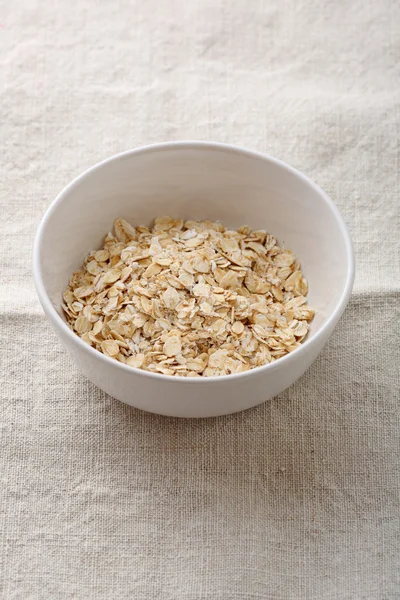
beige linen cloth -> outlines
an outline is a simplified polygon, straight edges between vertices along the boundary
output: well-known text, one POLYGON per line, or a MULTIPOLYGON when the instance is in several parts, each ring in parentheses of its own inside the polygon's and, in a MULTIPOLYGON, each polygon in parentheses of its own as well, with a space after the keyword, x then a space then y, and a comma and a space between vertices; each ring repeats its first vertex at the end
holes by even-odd
POLYGON ((0 499, 0 598, 8 600, 326 600, 394 600, 400 598, 400 548, 399 247, 400 5, 393 0, 103 0, 60 1, 3 0, 0 15, 1 105, 1 179, 0 314, 1 328, 0 499), (114 153, 147 143, 178 139, 208 139, 243 145, 278 157, 310 175, 334 198, 349 226, 356 252, 357 274, 352 300, 329 344, 307 374, 279 397, 247 412, 216 419, 188 421, 158 417, 131 409, 98 390, 77 372, 44 318, 31 282, 32 239, 44 210, 62 187, 86 168, 114 153))

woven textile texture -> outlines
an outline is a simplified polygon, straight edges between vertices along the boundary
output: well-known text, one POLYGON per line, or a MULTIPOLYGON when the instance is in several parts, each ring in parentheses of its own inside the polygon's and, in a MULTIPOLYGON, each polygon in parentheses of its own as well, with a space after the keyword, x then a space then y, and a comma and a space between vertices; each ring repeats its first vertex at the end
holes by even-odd
POLYGON ((107 0, 78 2, 0 1, 0 121, 1 141, 0 328, 1 332, 0 499, 0 599, 11 600, 394 600, 400 598, 400 505, 399 328, 400 250, 399 246, 400 4, 392 0, 107 0), (77 372, 47 323, 33 289, 30 258, 34 233, 45 209, 62 187, 86 168, 114 153, 147 143, 178 139, 207 139, 243 145, 276 156, 308 174, 330 194, 346 219, 355 245, 357 273, 352 300, 332 338, 315 364, 294 386, 268 403, 243 413, 215 419, 186 421, 155 416, 131 409, 98 390, 77 372))

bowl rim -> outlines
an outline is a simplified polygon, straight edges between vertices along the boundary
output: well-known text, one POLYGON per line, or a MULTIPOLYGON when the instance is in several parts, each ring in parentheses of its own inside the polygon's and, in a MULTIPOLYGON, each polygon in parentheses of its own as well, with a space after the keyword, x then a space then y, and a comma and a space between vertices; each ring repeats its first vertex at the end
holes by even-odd
POLYGON ((353 247, 348 229, 337 206, 325 192, 306 175, 282 161, 265 153, 230 144, 210 141, 184 140, 149 144, 115 154, 87 169, 66 185, 51 203, 43 215, 35 236, 33 248, 33 277, 37 293, 46 314, 56 329, 60 329, 79 350, 97 359, 133 375, 164 380, 180 384, 199 385, 212 382, 219 383, 255 376, 270 372, 290 365, 307 351, 312 351, 324 337, 327 330, 334 327, 345 309, 351 294, 355 275, 355 263, 353 247), (152 152, 169 150, 177 148, 190 150, 198 148, 214 150, 221 150, 267 161, 294 175, 312 187, 329 207, 338 224, 344 240, 348 267, 345 284, 339 300, 331 315, 311 339, 306 339, 299 348, 273 362, 241 373, 207 377, 180 377, 147 371, 126 365, 100 352, 86 343, 72 331, 56 310, 46 291, 43 280, 40 258, 40 251, 44 232, 48 221, 69 192, 87 177, 112 162, 131 156, 152 152))

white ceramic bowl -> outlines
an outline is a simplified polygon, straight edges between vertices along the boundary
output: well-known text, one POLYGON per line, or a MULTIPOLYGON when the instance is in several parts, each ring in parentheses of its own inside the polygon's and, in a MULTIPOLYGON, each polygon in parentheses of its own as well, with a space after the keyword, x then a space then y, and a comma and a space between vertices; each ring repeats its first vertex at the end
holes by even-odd
POLYGON ((310 179, 278 160, 262 154, 227 145, 203 142, 177 142, 154 145, 119 154, 89 169, 66 187, 47 210, 36 236, 33 265, 36 288, 45 313, 81 371, 102 390, 127 404, 151 412, 178 417, 207 417, 233 413, 256 405, 276 395, 297 380, 315 359, 330 336, 350 297, 354 275, 354 257, 348 231, 336 206, 310 179), (104 234, 109 231, 115 218, 120 215, 134 224, 150 224, 153 218, 165 214, 181 218, 218 220, 234 228, 246 224, 253 228, 265 229, 297 254, 309 283, 309 303, 317 311, 308 337, 299 349, 271 364, 240 374, 206 378, 179 378, 146 372, 122 364, 91 348, 68 328, 60 307, 62 294, 73 271, 81 265, 84 257, 90 250, 100 247, 104 234))

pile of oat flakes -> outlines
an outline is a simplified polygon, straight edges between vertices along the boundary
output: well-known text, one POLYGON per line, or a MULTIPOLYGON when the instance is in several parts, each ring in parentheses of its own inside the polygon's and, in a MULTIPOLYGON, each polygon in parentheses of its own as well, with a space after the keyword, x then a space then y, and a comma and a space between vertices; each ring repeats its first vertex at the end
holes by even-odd
POLYGON ((306 303, 307 283, 293 252, 279 247, 275 238, 263 231, 251 231, 247 226, 231 231, 219 223, 175 220, 169 217, 157 217, 151 229, 142 226, 134 227, 119 217, 114 224, 114 234, 107 235, 102 249, 90 252, 82 268, 73 274, 65 291, 63 308, 69 325, 84 341, 105 354, 125 364, 157 373, 180 376, 212 376, 243 372, 273 361, 296 349, 307 334, 314 312, 306 303))

